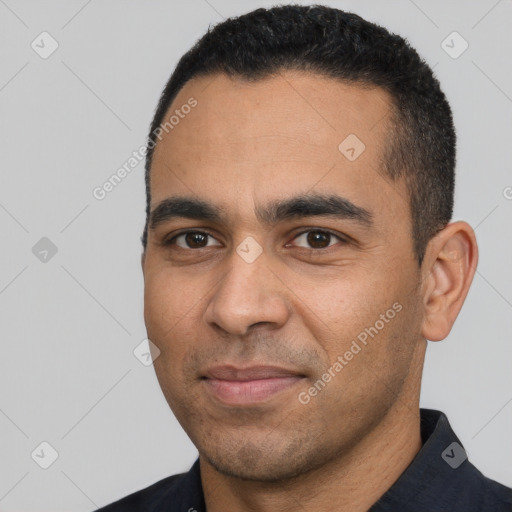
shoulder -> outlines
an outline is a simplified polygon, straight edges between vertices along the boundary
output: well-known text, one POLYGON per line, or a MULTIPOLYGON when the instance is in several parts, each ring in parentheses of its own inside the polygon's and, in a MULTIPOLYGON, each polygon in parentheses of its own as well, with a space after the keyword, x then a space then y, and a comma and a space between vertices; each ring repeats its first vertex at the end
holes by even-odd
POLYGON ((184 479, 187 473, 182 473, 167 477, 147 487, 133 493, 117 501, 97 510, 97 512, 102 512, 143 511, 147 512, 157 510, 161 502, 174 494, 180 486, 184 479))
POLYGON ((484 492, 482 507, 482 511, 503 512, 508 512, 512 511, 512 489, 501 484, 482 475, 484 492))
MULTIPOLYGON (((472 464, 460 441, 451 428, 446 415, 439 413, 439 418, 431 438, 433 443, 429 454, 434 456, 434 460, 430 459, 429 463, 434 469, 436 476, 433 487, 437 502, 444 505, 443 510, 471 512, 512 512, 512 489, 488 477, 472 464)), ((435 411, 428 411, 427 416, 435 411)))
POLYGON ((398 510, 412 510, 418 512, 512 512, 512 490, 505 486, 485 476, 471 463, 461 442, 452 429, 446 415, 440 411, 425 409, 421 409, 421 426, 422 447, 410 465, 386 493, 379 499, 371 510, 377 512, 394 512, 398 510))

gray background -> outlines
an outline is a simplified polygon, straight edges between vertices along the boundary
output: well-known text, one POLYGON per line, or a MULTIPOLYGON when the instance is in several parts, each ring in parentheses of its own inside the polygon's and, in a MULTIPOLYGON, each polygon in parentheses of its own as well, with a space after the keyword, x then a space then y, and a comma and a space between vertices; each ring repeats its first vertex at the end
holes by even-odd
MULTIPOLYGON (((0 0, 0 131, 1 149, 0 226, 2 242, 0 265, 1 356, 0 361, 0 511, 90 511, 166 476, 189 468, 197 452, 172 415, 160 391, 152 366, 144 366, 132 353, 145 337, 143 318, 143 281, 140 266, 140 237, 144 223, 143 163, 139 164, 102 202, 92 197, 93 188, 100 186, 143 144, 159 94, 178 59, 208 27, 226 17, 273 4, 265 1, 191 0, 186 2, 117 0, 35 1, 0 0), (31 48, 32 41, 50 48, 38 35, 47 30, 60 46, 45 60, 31 48), (31 249, 45 236, 58 248, 43 261, 31 249), (46 470, 37 464, 52 455, 40 442, 47 441, 58 453, 58 459, 46 470)), ((510 221, 512 217, 510 150, 512 110, 512 79, 510 67, 512 2, 508 0, 456 1, 338 1, 324 3, 353 11, 406 37, 433 67, 453 107, 458 134, 458 174, 455 219, 465 219, 475 228, 480 247, 480 263, 469 295, 448 340, 429 344, 422 395, 422 406, 445 410, 472 461, 487 475, 512 487, 512 395, 511 376, 512 286, 510 221), (469 48, 456 59, 447 54, 441 43, 455 30, 469 43, 469 48)), ((462 40, 448 40, 453 52, 461 49, 462 40)))

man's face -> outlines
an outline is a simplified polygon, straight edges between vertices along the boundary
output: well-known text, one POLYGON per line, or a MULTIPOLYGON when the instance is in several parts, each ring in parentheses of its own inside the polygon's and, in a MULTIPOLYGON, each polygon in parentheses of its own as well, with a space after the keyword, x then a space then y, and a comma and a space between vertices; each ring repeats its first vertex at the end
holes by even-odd
POLYGON ((408 195, 403 182, 392 184, 378 173, 389 136, 389 98, 383 90, 349 85, 315 75, 287 72, 278 77, 247 83, 219 75, 190 80, 174 100, 166 119, 177 109, 181 112, 179 123, 157 144, 151 174, 151 211, 167 199, 185 198, 209 204, 219 216, 203 217, 182 211, 178 217, 162 210, 154 227, 150 229, 143 267, 145 280, 145 320, 149 339, 162 351, 153 364, 161 387, 173 412, 205 460, 223 473, 251 479, 274 480, 296 475, 323 464, 347 451, 378 424, 389 410, 405 410, 418 391, 419 373, 424 347, 420 333, 422 316, 418 268, 413 251, 408 195), (340 200, 319 200, 313 209, 308 201, 313 195, 340 200), (198 102, 194 109, 180 109, 192 97, 198 102), (330 204, 330 215, 321 212, 330 204), (290 204, 299 197, 306 201, 290 204))

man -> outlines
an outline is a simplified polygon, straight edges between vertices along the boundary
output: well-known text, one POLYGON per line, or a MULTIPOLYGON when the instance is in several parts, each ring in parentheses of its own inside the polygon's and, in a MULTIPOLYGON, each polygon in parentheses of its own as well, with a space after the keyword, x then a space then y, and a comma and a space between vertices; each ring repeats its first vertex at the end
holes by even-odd
POLYGON ((155 355, 154 368, 168 403, 200 454, 189 473, 169 477, 100 510, 107 512, 130 510, 207 512, 272 511, 512 511, 512 490, 485 477, 471 464, 443 412, 419 409, 420 384, 427 340, 440 341, 448 335, 469 290, 479 257, 473 229, 464 221, 451 222, 454 188, 455 136, 450 107, 430 69, 403 39, 353 14, 326 7, 286 6, 257 10, 213 27, 180 61, 163 92, 150 131, 146 166, 147 220, 143 236, 142 266, 145 282, 145 322, 155 355))

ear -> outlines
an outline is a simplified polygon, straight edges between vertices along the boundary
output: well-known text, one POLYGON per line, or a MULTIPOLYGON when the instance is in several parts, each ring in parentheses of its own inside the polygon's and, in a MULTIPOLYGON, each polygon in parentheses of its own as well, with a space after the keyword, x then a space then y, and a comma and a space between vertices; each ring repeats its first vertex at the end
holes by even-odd
POLYGON ((421 333, 424 338, 433 341, 440 341, 447 337, 464 302, 475 274, 478 261, 478 247, 473 229, 465 222, 459 221, 449 224, 429 242, 422 268, 423 282, 422 289, 424 314, 421 333))

